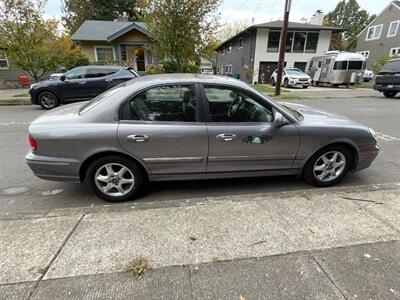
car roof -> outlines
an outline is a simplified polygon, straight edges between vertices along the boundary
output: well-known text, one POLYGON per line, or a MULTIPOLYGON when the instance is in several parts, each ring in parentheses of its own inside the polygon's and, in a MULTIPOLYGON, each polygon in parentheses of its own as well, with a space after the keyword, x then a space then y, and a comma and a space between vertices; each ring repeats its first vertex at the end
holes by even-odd
POLYGON ((248 85, 244 82, 227 76, 219 75, 195 74, 179 73, 177 74, 166 74, 148 75, 136 78, 133 80, 126 82, 126 86, 135 86, 135 88, 139 85, 147 86, 151 85, 164 84, 171 84, 175 83, 179 84, 186 83, 192 83, 213 84, 232 85, 244 88, 248 88, 248 85))
POLYGON ((89 65, 85 66, 81 66, 74 68, 77 69, 84 68, 101 69, 114 69, 119 70, 124 69, 128 69, 128 67, 122 66, 117 66, 101 65, 89 65))

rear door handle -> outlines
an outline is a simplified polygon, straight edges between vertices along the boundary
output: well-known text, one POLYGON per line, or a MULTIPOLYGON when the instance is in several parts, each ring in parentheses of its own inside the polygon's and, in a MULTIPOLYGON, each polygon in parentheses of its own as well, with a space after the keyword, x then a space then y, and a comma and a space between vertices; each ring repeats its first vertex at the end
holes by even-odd
POLYGON ((224 134, 220 134, 216 136, 216 139, 223 142, 227 142, 232 141, 236 139, 236 135, 231 133, 222 133, 224 134))
POLYGON ((136 135, 130 135, 126 137, 127 140, 133 142, 139 143, 147 141, 149 139, 148 136, 140 134, 136 135))

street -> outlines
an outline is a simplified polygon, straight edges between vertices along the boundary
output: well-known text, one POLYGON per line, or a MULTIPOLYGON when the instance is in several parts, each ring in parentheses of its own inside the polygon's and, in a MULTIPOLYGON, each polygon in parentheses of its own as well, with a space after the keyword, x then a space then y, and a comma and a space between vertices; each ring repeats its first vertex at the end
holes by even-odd
MULTIPOLYGON (((51 209, 112 205, 117 206, 122 204, 107 203, 95 197, 85 185, 45 181, 34 177, 25 162, 24 156, 28 150, 27 131, 30 122, 44 112, 37 106, 1 106, 0 111, 0 149, 1 153, 0 170, 0 210, 2 215, 25 213, 45 212, 51 209)), ((311 99, 294 101, 300 103, 345 115, 376 130, 379 137, 378 143, 381 147, 381 152, 376 160, 370 168, 359 173, 349 174, 339 186, 354 186, 398 182, 400 178, 400 154, 398 150, 400 145, 400 98, 388 99, 381 96, 376 98, 311 99)), ((314 189, 299 178, 288 176, 284 177, 270 177, 218 180, 150 183, 144 196, 130 204, 141 203, 158 206, 173 206, 175 202, 184 201, 188 199, 222 196, 314 189)))

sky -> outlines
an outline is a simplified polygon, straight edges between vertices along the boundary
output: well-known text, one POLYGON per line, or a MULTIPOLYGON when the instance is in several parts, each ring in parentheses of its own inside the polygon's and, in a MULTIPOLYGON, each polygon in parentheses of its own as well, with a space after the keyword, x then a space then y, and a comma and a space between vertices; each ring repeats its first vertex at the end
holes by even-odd
MULTIPOLYGON (((221 25, 234 22, 236 20, 245 20, 251 23, 254 17, 254 24, 261 23, 273 20, 282 19, 283 13, 284 0, 222 0, 222 3, 219 9, 221 25)), ((290 14, 290 21, 299 21, 303 18, 309 19, 315 11, 319 9, 326 13, 334 9, 336 5, 340 0, 292 0, 292 6, 290 14)), ((392 0, 358 0, 359 5, 370 13, 373 14, 378 14, 392 0)), ((44 15, 49 18, 52 17, 59 18, 61 14, 61 0, 48 0, 44 15)))

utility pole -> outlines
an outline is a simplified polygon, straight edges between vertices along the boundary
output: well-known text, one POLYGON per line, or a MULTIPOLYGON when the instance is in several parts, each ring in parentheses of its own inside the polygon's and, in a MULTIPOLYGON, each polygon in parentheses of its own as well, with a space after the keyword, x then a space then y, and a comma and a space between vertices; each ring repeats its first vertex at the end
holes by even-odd
POLYGON ((284 65, 285 57, 286 38, 287 36, 288 24, 289 16, 291 5, 292 0, 285 0, 285 7, 283 25, 280 37, 279 58, 277 72, 277 77, 275 89, 275 96, 279 96, 281 91, 282 73, 284 65))

